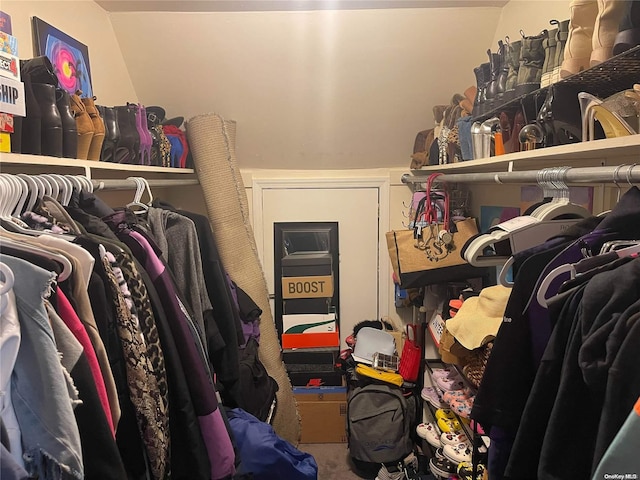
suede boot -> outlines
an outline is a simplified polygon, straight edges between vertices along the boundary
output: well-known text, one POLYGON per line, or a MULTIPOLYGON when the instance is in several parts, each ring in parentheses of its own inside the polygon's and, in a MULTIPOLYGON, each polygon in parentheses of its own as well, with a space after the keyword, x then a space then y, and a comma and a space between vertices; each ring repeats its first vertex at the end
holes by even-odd
POLYGON ((503 97, 504 102, 507 102, 515 98, 515 90, 517 83, 518 72, 520 65, 520 59, 522 42, 519 39, 518 41, 511 43, 507 41, 507 57, 506 55, 508 70, 505 86, 505 91, 503 97))
MULTIPOLYGON (((547 37, 543 41, 543 46, 545 53, 545 58, 542 69, 541 76, 541 81, 540 83, 541 87, 545 87, 551 84, 551 80, 554 66, 553 63, 555 59, 555 54, 557 43, 557 39, 558 27, 553 29, 549 30, 547 37)), ((556 19, 549 22, 553 25, 557 25, 559 23, 556 19)))
POLYGON ((93 126, 93 134, 89 148, 87 159, 90 160, 100 160, 100 155, 105 135, 105 125, 94 103, 95 97, 91 98, 83 98, 81 99, 92 122, 93 126))
POLYGON ((568 19, 559 22, 558 27, 557 40, 555 54, 555 58, 553 64, 554 65, 552 75, 551 83, 555 83, 561 80, 560 73, 564 57, 564 52, 568 37, 570 20, 568 19))
POLYGON ((61 116, 63 133, 62 140, 62 156, 66 158, 77 158, 78 136, 76 122, 73 112, 71 110, 71 101, 69 93, 66 90, 58 88, 56 91, 56 105, 61 116))
POLYGON ((624 1, 624 8, 622 18, 619 27, 619 31, 614 41, 613 54, 617 55, 631 48, 640 44, 640 0, 624 1))
POLYGON ((570 18, 568 39, 564 51, 564 57, 561 68, 560 75, 563 79, 575 74, 590 67, 590 63, 592 48, 592 41, 596 18, 598 14, 598 5, 597 0, 572 0, 570 4, 570 18))
POLYGON ((62 157, 63 149, 63 137, 62 120, 56 104, 56 87, 50 84, 32 83, 33 92, 41 112, 41 154, 47 156, 62 157))
POLYGON ((596 18, 592 40, 592 50, 590 58, 590 66, 595 66, 613 57, 613 48, 620 23, 625 12, 625 1, 621 0, 597 0, 598 8, 598 14, 596 18))
POLYGON ((75 117, 78 139, 77 152, 77 159, 87 160, 94 132, 94 128, 93 123, 80 96, 82 92, 78 90, 75 94, 71 95, 71 109, 75 117))
POLYGON ((526 95, 540 88, 540 82, 545 56, 543 45, 543 41, 548 35, 548 31, 544 29, 541 33, 535 36, 524 36, 523 34, 518 77, 516 87, 516 96, 526 95))

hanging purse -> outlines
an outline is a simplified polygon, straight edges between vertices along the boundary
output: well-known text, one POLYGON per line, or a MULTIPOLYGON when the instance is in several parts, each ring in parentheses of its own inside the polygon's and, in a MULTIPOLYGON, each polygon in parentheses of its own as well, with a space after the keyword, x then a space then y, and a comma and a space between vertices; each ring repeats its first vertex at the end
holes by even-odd
POLYGON ((421 207, 417 208, 413 220, 412 229, 387 232, 386 237, 389 254, 393 269, 398 282, 404 288, 409 288, 484 276, 486 269, 470 266, 460 254, 460 250, 467 240, 478 234, 476 218, 468 218, 455 223, 449 222, 449 194, 444 185, 439 191, 444 198, 441 219, 438 213, 437 203, 431 200, 433 192, 432 188, 435 178, 442 174, 434 173, 427 178, 427 187, 421 207))
POLYGON ((412 324, 405 326, 406 335, 400 359, 398 371, 404 380, 408 382, 415 382, 417 379, 420 367, 421 355, 421 350, 417 343, 417 326, 412 324))

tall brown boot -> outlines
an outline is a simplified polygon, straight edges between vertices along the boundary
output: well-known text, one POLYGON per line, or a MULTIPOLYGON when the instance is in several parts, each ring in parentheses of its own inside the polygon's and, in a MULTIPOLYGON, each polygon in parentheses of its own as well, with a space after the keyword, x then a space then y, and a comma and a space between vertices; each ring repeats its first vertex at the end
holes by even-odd
POLYGON ((598 6, 598 14, 596 18, 592 40, 592 52, 590 58, 590 65, 594 66, 613 57, 613 48, 620 23, 625 12, 625 1, 621 0, 597 0, 598 6))
POLYGON ((90 117, 93 124, 93 134, 90 145, 87 160, 100 160, 100 156, 105 135, 105 124, 99 113, 99 112, 94 103, 95 97, 91 98, 83 98, 81 99, 85 106, 86 110, 90 117))
POLYGON ((78 159, 88 159, 89 150, 94 132, 94 128, 93 123, 80 96, 82 92, 78 90, 76 93, 71 96, 71 109, 75 117, 78 135, 77 156, 78 159))
POLYGON ((596 18, 598 14, 598 4, 597 0, 572 0, 570 4, 570 18, 568 39, 564 51, 564 57, 560 73, 561 78, 566 78, 590 67, 590 60, 592 49, 592 41, 596 18))

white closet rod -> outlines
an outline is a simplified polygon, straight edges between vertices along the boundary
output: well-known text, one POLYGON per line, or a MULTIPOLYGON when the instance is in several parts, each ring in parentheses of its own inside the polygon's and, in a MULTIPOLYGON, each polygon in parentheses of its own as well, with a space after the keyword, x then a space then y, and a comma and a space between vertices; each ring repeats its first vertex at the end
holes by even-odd
MULTIPOLYGON (((91 179, 95 190, 129 190, 137 188, 137 185, 134 180, 128 179, 106 179, 102 180, 96 179, 91 179)), ((186 179, 160 180, 148 179, 147 182, 151 188, 158 188, 180 186, 194 186, 199 184, 198 179, 186 179)))
MULTIPOLYGON (((562 175, 560 179, 567 183, 627 183, 640 182, 640 165, 635 164, 610 167, 586 167, 568 168, 562 175)), ((559 167, 554 167, 546 169, 525 171, 504 172, 467 173, 445 174, 437 177, 436 181, 455 183, 532 183, 537 183, 542 173, 546 171, 551 172, 559 167)), ((401 178, 402 183, 408 184, 425 183, 430 172, 411 174, 404 174, 401 178)))

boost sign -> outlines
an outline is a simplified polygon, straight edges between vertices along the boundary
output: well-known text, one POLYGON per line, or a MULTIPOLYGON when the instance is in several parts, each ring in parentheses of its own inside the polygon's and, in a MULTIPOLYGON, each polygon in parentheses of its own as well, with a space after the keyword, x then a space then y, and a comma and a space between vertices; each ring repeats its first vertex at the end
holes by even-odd
POLYGON ((285 299, 300 298, 324 298, 333 297, 333 278, 330 274, 329 276, 288 277, 282 277, 282 297, 285 299))

